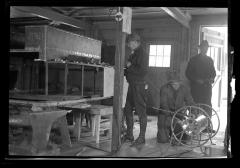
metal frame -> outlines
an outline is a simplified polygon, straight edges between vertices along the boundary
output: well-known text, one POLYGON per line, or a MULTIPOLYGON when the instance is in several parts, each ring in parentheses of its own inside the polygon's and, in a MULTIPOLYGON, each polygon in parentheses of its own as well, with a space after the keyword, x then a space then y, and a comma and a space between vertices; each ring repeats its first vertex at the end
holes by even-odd
POLYGON ((205 144, 210 140, 212 145, 212 138, 216 135, 218 131, 220 126, 220 122, 219 117, 217 113, 211 106, 204 104, 199 103, 194 106, 185 106, 177 110, 174 114, 172 118, 171 125, 171 129, 172 133, 170 141, 170 145, 173 145, 174 140, 177 141, 177 145, 181 145, 192 148, 199 147, 200 147, 202 153, 203 152, 204 154, 203 145, 205 144), (186 125, 187 127, 180 132, 176 134, 175 135, 174 130, 176 126, 176 121, 174 120, 178 120, 178 122, 182 124, 182 126, 186 125), (205 126, 203 126, 200 130, 201 126, 200 125, 196 125, 194 124, 199 124, 196 120, 199 115, 203 118, 205 117, 205 122, 206 120, 205 126), (217 125, 217 129, 213 134, 212 130, 213 128, 212 117, 213 115, 217 117, 217 121, 218 121, 217 125), (190 137, 190 141, 186 142, 182 141, 182 138, 184 133, 189 135, 190 137), (206 108, 206 107, 211 109, 213 112, 212 116, 209 117, 208 113, 202 108, 206 108), (177 115, 182 115, 185 119, 181 120, 177 118, 177 115), (207 129, 207 133, 202 133, 203 129, 207 129), (188 109, 188 113, 182 113, 182 111, 186 112, 188 109), (180 134, 181 132, 181 134, 180 138, 176 136, 180 134), (210 131, 208 125, 210 125, 211 130, 210 131), (195 110, 195 114, 191 112, 195 110), (195 133, 193 132, 196 131, 195 133))

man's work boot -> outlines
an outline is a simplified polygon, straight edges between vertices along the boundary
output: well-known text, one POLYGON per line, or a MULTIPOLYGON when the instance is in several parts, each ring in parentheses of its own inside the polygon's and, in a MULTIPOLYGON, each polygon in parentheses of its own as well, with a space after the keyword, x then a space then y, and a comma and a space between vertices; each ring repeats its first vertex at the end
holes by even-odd
POLYGON ((138 137, 130 146, 132 147, 140 145, 145 144, 145 138, 141 137, 138 137))
POLYGON ((127 135, 124 135, 122 139, 122 143, 129 142, 133 142, 134 140, 134 136, 132 136, 134 135, 130 136, 126 134, 127 135))

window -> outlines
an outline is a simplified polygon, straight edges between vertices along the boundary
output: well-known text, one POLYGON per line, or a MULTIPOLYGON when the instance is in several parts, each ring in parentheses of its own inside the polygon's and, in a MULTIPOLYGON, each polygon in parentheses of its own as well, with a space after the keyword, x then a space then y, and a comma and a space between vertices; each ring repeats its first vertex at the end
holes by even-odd
POLYGON ((152 67, 170 67, 171 50, 171 45, 150 45, 149 58, 149 66, 152 67))

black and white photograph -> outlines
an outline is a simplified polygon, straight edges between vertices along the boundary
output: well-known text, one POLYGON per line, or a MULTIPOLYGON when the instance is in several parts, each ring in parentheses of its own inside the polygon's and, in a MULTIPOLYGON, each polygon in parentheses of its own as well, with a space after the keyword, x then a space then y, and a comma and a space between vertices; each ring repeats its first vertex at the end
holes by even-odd
POLYGON ((235 79, 231 76, 233 47, 229 42, 229 6, 169 6, 161 7, 161 4, 155 6, 129 5, 110 5, 102 6, 69 4, 65 6, 61 5, 31 5, 9 4, 9 46, 8 50, 9 68, 9 105, 7 119, 8 149, 6 158, 51 158, 55 159, 62 158, 79 160, 84 159, 116 160, 121 159, 185 159, 192 158, 197 159, 214 158, 227 159, 232 157, 231 146, 230 121, 230 105, 235 95, 235 79))

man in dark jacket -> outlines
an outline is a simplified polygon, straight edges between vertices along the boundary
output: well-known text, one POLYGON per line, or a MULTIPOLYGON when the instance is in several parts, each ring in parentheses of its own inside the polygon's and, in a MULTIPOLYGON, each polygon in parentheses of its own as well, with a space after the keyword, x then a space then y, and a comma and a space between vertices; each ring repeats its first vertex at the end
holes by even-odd
MULTIPOLYGON (((211 102, 212 94, 212 84, 216 75, 216 72, 214 67, 214 63, 212 59, 206 55, 209 45, 207 41, 208 40, 203 40, 200 45, 199 47, 200 51, 200 53, 195 56, 191 58, 187 66, 186 73, 185 71, 186 76, 190 82, 191 92, 193 98, 196 103, 200 103, 205 104, 212 106, 211 102)), ((211 117, 213 112, 209 109, 205 109, 209 116, 211 117)), ((214 132, 214 130, 211 131, 214 132)))
MULTIPOLYGON (((163 109, 159 112, 158 119, 158 127, 157 138, 157 142, 162 143, 168 143, 170 139, 171 133, 171 125, 173 113, 177 110, 183 107, 189 105, 187 106, 193 105, 195 104, 189 90, 186 86, 181 83, 179 75, 176 71, 167 71, 167 76, 168 82, 160 88, 160 109, 163 109)), ((178 124, 175 128, 174 133, 178 133, 182 131, 182 127, 178 124)), ((187 140, 187 137, 188 138, 186 134, 183 134, 182 140, 187 140)), ((178 117, 180 116, 175 116, 178 117)))
POLYGON ((125 107, 124 112, 126 117, 127 133, 124 139, 133 142, 132 145, 133 146, 146 143, 145 142, 145 135, 147 123, 146 104, 147 85, 145 79, 148 69, 148 56, 147 54, 141 46, 140 37, 138 34, 134 33, 130 34, 127 39, 127 44, 130 49, 131 49, 131 53, 127 62, 125 73, 127 82, 129 83, 128 90, 125 107), (139 136, 134 142, 133 129, 133 110, 135 110, 138 115, 140 123, 140 131, 139 136))

